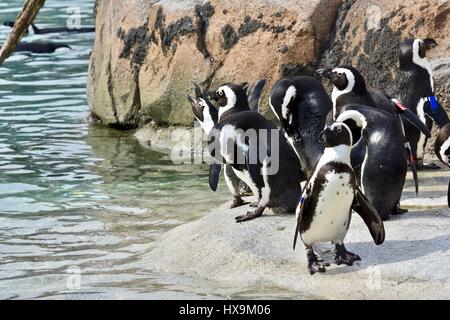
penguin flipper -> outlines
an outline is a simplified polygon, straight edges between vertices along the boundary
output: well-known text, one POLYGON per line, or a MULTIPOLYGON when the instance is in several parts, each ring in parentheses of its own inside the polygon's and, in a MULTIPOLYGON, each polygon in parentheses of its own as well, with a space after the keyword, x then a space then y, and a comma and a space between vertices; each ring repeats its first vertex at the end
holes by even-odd
POLYGON ((214 163, 210 165, 209 174, 209 185, 210 187, 214 192, 217 191, 218 184, 220 176, 222 169, 222 165, 220 164, 214 163))
POLYGON ((295 250, 298 239, 298 237, 300 233, 301 219, 302 221, 303 214, 307 208, 309 203, 308 198, 308 197, 311 192, 311 188, 308 180, 299 203, 296 212, 297 217, 297 221, 294 238, 293 245, 293 250, 295 250))
POLYGON ((262 79, 257 81, 250 87, 248 94, 248 100, 249 106, 251 111, 258 112, 259 112, 260 108, 259 109, 260 103, 260 102, 263 90, 266 84, 266 79, 262 79))
POLYGON ((358 213, 364 221, 370 232, 374 241, 377 245, 381 245, 385 239, 385 231, 383 222, 379 214, 367 198, 358 187, 355 193, 355 198, 352 207, 352 209, 358 213))
POLYGON ((427 138, 431 138, 431 133, 426 124, 421 121, 419 117, 410 110, 406 108, 407 109, 403 109, 397 108, 397 110, 400 110, 400 115, 402 119, 403 123, 405 119, 415 127, 424 134, 427 138))

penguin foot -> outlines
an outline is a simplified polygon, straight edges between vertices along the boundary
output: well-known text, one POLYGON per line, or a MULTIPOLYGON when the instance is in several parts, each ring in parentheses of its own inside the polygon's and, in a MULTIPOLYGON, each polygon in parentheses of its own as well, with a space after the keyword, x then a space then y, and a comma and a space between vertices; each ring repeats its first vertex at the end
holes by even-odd
POLYGON ((252 208, 258 208, 259 206, 259 202, 253 202, 248 205, 252 208))
POLYGON ((391 214, 394 215, 398 215, 407 213, 410 211, 407 209, 403 209, 401 208, 399 202, 393 210, 391 214))
POLYGON ((263 212, 266 209, 263 207, 258 207, 255 211, 251 212, 251 211, 246 213, 245 215, 242 215, 235 218, 237 223, 240 223, 252 220, 261 216, 262 216, 263 212))
POLYGON ((338 265, 344 264, 350 266, 352 266, 355 261, 360 261, 361 259, 358 255, 350 252, 346 250, 345 246, 342 244, 336 244, 335 254, 336 253, 335 259, 335 263, 338 265))
POLYGON ((311 275, 312 275, 319 272, 320 273, 325 273, 326 271, 326 267, 330 266, 330 264, 328 263, 322 262, 319 260, 315 261, 308 262, 308 268, 311 275))
POLYGON ((232 209, 242 206, 246 204, 242 199, 241 197, 234 197, 233 201, 230 207, 230 209, 232 209))
POLYGON ((437 165, 438 164, 432 163, 424 163, 416 169, 424 171, 427 170, 439 170, 442 168, 437 165))
POLYGON ((325 262, 324 261, 319 259, 317 255, 314 252, 313 248, 311 247, 307 247, 307 249, 308 269, 311 275, 315 274, 316 273, 322 273, 326 272, 326 267, 330 266, 330 264, 325 262))

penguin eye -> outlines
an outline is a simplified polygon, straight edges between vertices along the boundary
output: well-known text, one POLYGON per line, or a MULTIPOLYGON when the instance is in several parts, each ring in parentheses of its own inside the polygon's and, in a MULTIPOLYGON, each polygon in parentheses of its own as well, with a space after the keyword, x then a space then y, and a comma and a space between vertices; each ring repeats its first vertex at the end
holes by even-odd
POLYGON ((342 131, 342 127, 338 127, 337 130, 338 133, 341 133, 342 131))
POLYGON ((222 97, 224 94, 224 92, 223 91, 219 91, 218 94, 218 95, 222 97))

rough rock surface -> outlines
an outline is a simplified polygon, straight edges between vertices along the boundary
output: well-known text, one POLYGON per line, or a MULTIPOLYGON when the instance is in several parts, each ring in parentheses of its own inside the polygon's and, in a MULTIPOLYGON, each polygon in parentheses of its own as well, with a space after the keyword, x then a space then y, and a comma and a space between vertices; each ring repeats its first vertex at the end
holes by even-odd
POLYGON ((272 116, 267 107, 267 94, 272 83, 280 77, 301 74, 309 74, 315 67, 351 63, 358 67, 367 79, 370 86, 386 88, 390 85, 397 67, 398 42, 408 37, 434 37, 441 45, 430 54, 436 74, 436 85, 438 94, 444 106, 450 108, 449 54, 450 20, 450 2, 441 0, 414 1, 380 0, 367 1, 359 0, 294 0, 284 1, 268 0, 234 1, 216 0, 155 0, 117 1, 97 0, 96 6, 97 28, 95 47, 92 54, 88 84, 88 99, 93 112, 104 124, 127 128, 153 121, 159 124, 192 125, 193 116, 187 103, 181 93, 191 91, 190 82, 194 80, 212 88, 225 82, 250 82, 260 78, 267 78, 269 82, 264 94, 264 111, 267 115, 272 116))
MULTIPOLYGON (((225 205, 216 209, 198 221, 180 226, 170 231, 154 244, 154 249, 144 258, 148 267, 162 272, 183 275, 197 279, 206 279, 218 282, 221 287, 246 286, 267 286, 296 292, 306 298, 347 299, 450 299, 450 291, 450 210, 446 208, 412 212, 395 218, 385 223, 386 233, 386 242, 380 246, 375 246, 366 227, 359 216, 354 215, 349 233, 346 239, 347 249, 360 255, 363 260, 352 267, 332 265, 325 274, 308 275, 303 244, 299 245, 296 251, 291 250, 296 219, 292 216, 275 216, 267 214, 261 218, 242 224, 236 224, 233 217, 247 211, 248 207, 229 210, 225 205)), ((445 173, 446 178, 430 178, 430 185, 439 182, 439 190, 434 189, 432 205, 445 205, 446 182, 450 174, 445 173)), ((410 198, 407 191, 404 201, 411 206, 430 205, 430 197, 420 199, 410 198)), ((323 258, 332 263, 334 256, 330 245, 319 246, 323 258)), ((407 184, 412 188, 411 181, 407 184)))
MULTIPOLYGON (((345 0, 339 11, 333 38, 325 49, 318 64, 322 67, 333 67, 340 64, 351 64, 358 68, 366 79, 369 86, 377 88, 390 89, 398 66, 399 43, 408 38, 425 38, 430 37, 436 39, 439 46, 427 54, 433 68, 437 95, 442 105, 450 113, 450 1, 432 0, 421 1, 407 0, 402 1, 382 0, 367 1, 355 0, 345 0)), ((433 143, 428 143, 428 152, 433 153, 433 143)))
POLYGON ((181 93, 191 91, 191 81, 197 81, 208 87, 230 82, 253 81, 263 77, 269 80, 269 85, 282 76, 310 71, 328 38, 342 0, 311 0, 307 1, 291 0, 287 1, 263 0, 238 1, 218 0, 205 1, 201 0, 125 1, 98 0, 96 11, 97 35, 91 60, 88 84, 88 99, 93 113, 107 125, 123 127, 132 127, 151 120, 159 124, 171 124, 192 125, 193 119, 190 109, 181 93))

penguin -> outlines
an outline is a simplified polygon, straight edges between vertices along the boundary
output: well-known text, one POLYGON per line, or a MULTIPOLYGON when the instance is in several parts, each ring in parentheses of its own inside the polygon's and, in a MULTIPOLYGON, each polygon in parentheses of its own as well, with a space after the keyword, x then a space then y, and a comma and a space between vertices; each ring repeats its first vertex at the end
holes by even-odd
POLYGON ((220 87, 217 91, 208 93, 208 99, 216 101, 219 108, 218 117, 219 123, 235 113, 246 111, 250 111, 250 108, 246 92, 247 90, 247 82, 240 85, 230 83, 226 83, 220 87))
POLYGON ((261 101, 262 93, 266 84, 266 80, 265 79, 262 79, 258 80, 249 88, 248 93, 248 99, 249 107, 251 111, 260 112, 260 105, 261 101))
MULTIPOLYGON (((212 156, 216 162, 214 166, 218 167, 224 163, 231 166, 237 176, 247 183, 257 197, 256 209, 236 218, 237 223, 251 220, 261 216, 266 208, 271 208, 276 212, 294 213, 301 191, 301 183, 303 179, 298 158, 280 132, 278 128, 260 114, 252 111, 243 111, 224 116, 231 110, 236 110, 249 105, 244 90, 241 86, 226 84, 216 91, 219 107, 219 122, 211 132, 209 148, 212 156)), ((210 170, 210 174, 215 172, 216 176, 210 179, 214 184, 218 183, 218 170, 210 170)))
POLYGON ((407 168, 407 154, 404 150, 404 142, 403 129, 400 122, 395 119, 391 114, 383 110, 361 105, 346 105, 342 110, 336 121, 345 123, 351 129, 354 142, 352 148, 351 161, 361 189, 376 209, 383 220, 388 220, 391 214, 404 213, 399 208, 400 201, 406 178, 407 168))
POLYGON ((332 69, 320 69, 316 70, 315 74, 320 77, 328 78, 333 84, 332 98, 333 106, 333 118, 335 121, 343 107, 349 104, 355 104, 364 105, 380 109, 395 115, 400 115, 402 122, 409 122, 428 137, 431 137, 430 131, 426 126, 418 117, 418 116, 406 108, 392 100, 384 90, 372 88, 368 88, 365 80, 361 73, 354 67, 346 65, 342 65, 332 69))
MULTIPOLYGON (((39 42, 35 42, 31 43, 21 42, 16 45, 15 52, 29 52, 38 54, 42 54, 53 53, 59 49, 65 48, 71 50, 71 47, 68 45, 63 43, 39 42)), ((3 45, 1 43, 0 47, 3 45)))
MULTIPOLYGON (((450 121, 449 121, 439 129, 436 139, 434 149, 435 149, 435 153, 440 161, 444 164, 450 168, 450 121)), ((447 198, 447 202, 450 209, 450 180, 449 182, 447 198)))
MULTIPOLYGON (((195 98, 189 95, 185 95, 191 104, 193 113, 206 135, 208 136, 213 128, 218 122, 218 110, 212 105, 210 101, 204 98, 205 95, 197 84, 193 83, 196 96, 195 98)), ((230 165, 224 165, 224 176, 228 187, 233 197, 233 200, 230 209, 239 207, 245 204, 242 198, 240 188, 241 190, 240 182, 241 180, 237 177, 232 169, 230 165)), ((220 170, 218 173, 210 172, 210 177, 214 177, 215 175, 220 174, 221 168, 211 166, 209 170, 220 170)), ((217 185, 210 181, 209 185, 213 191, 217 191, 217 185)))
MULTIPOLYGON (((407 39, 400 44, 399 57, 399 70, 396 76, 394 85, 389 94, 399 101, 419 117, 424 124, 431 130, 432 126, 432 121, 429 114, 426 113, 424 109, 426 104, 433 103, 435 109, 442 109, 435 96, 435 89, 432 69, 426 55, 428 51, 436 47, 438 43, 433 39, 427 38, 425 39, 407 39)), ((420 169, 435 168, 433 165, 423 165, 423 157, 426 149, 427 137, 410 124, 406 123, 405 126, 406 137, 411 144, 413 155, 417 162, 420 169)))
MULTIPOLYGON (((31 35, 38 34, 64 33, 88 33, 95 32, 95 27, 75 28, 60 27, 44 28, 39 28, 34 24, 32 23, 29 27, 26 33, 31 35)), ((14 27, 15 23, 11 21, 8 21, 3 23, 3 25, 12 28, 14 27)))
POLYGON ((352 142, 352 133, 349 127, 344 123, 336 122, 324 130, 320 135, 320 142, 324 144, 324 152, 317 165, 313 174, 306 185, 296 211, 297 221, 293 246, 295 250, 299 234, 305 246, 309 271, 311 275, 317 272, 325 272, 328 264, 321 261, 314 251, 314 247, 317 243, 330 242, 335 245, 335 261, 337 265, 345 264, 351 266, 356 261, 362 260, 359 256, 346 250, 344 242, 351 221, 352 209, 356 211, 363 219, 371 234, 375 243, 379 245, 383 243, 385 238, 385 232, 383 222, 376 210, 358 186, 357 179, 350 162, 350 157, 352 142))
POLYGON ((271 91, 269 102, 271 109, 280 122, 288 141, 298 156, 303 170, 306 176, 310 176, 314 170, 317 163, 323 152, 323 145, 318 143, 318 138, 325 126, 327 116, 332 109, 332 102, 322 85, 317 79, 307 76, 300 76, 280 80, 276 82, 271 91))
MULTIPOLYGON (((339 115, 343 107, 349 104, 355 104, 364 105, 382 110, 389 113, 399 122, 402 127, 402 132, 406 122, 416 127, 428 137, 431 137, 431 133, 423 122, 412 112, 398 102, 392 101, 388 95, 383 90, 377 89, 368 89, 364 78, 358 70, 351 66, 342 65, 332 70, 330 69, 325 70, 321 69, 317 70, 316 74, 330 79, 334 86, 332 94, 333 106, 333 118, 336 119, 339 115)), ((405 137, 404 145, 408 156, 407 160, 410 164, 415 182, 416 190, 417 194, 419 190, 419 185, 417 172, 415 162, 412 156, 412 150, 405 137)), ((405 210, 399 210, 399 214, 407 211, 405 210)), ((403 131, 402 136, 406 136, 403 131)))

